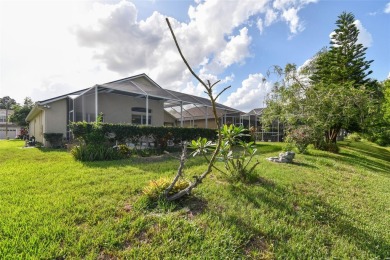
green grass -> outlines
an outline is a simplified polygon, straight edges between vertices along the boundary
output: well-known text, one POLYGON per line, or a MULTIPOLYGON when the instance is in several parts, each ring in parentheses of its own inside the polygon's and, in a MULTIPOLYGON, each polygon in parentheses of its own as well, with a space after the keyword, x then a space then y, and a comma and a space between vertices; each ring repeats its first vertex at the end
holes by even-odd
MULTIPOLYGON (((227 182, 223 176, 213 172, 194 192, 193 196, 177 204, 160 205, 151 211, 143 208, 141 190, 151 180, 166 176, 173 177, 179 161, 168 157, 131 159, 118 161, 82 163, 74 161, 67 151, 22 148, 23 141, 0 141, 0 259, 106 258, 171 259, 236 259, 240 258, 313 259, 335 258, 382 259, 390 256, 390 150, 365 142, 340 142, 341 151, 338 155, 310 149, 307 155, 297 154, 294 164, 278 164, 266 161, 266 157, 278 155, 282 144, 260 143, 258 160, 261 162, 257 169, 258 180, 249 184, 227 182)), ((190 158, 185 169, 189 178, 204 169, 205 165, 200 158, 190 158)))

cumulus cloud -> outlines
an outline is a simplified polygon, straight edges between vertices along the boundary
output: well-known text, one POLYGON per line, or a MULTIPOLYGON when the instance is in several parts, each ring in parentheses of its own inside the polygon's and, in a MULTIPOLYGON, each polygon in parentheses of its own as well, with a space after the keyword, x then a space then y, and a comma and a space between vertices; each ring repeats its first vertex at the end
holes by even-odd
POLYGON ((256 24, 256 26, 258 29, 260 33, 261 34, 262 34, 264 29, 263 20, 260 18, 259 18, 256 24))
POLYGON ((300 23, 298 13, 299 9, 295 8, 290 8, 288 9, 283 11, 282 16, 283 20, 284 20, 288 23, 290 30, 290 31, 292 34, 296 34, 304 30, 304 27, 302 23, 300 23))
POLYGON ((362 43, 361 44, 366 47, 370 47, 371 46, 373 41, 372 38, 371 34, 367 31, 367 29, 363 27, 362 22, 361 24, 360 20, 356 20, 354 23, 357 27, 359 30, 358 43, 362 43))
POLYGON ((278 12, 277 12, 272 9, 267 9, 265 17, 265 26, 269 26, 277 20, 278 16, 278 12))
POLYGON ((298 1, 294 0, 275 0, 272 6, 276 11, 272 10, 268 11, 266 17, 266 25, 271 23, 277 20, 278 13, 281 13, 280 18, 287 23, 290 29, 290 34, 291 32, 290 38, 298 33, 303 31, 305 29, 303 21, 301 23, 298 13, 304 6, 309 4, 318 2, 318 0, 302 0, 298 1))
MULTIPOLYGON (((94 57, 103 63, 110 70, 115 71, 124 76, 144 72, 148 74, 164 87, 177 89, 179 87, 188 86, 190 78, 180 57, 177 52, 163 15, 155 12, 145 20, 137 21, 137 9, 133 3, 125 1, 113 5, 103 4, 95 4, 90 16, 95 18, 75 27, 73 31, 77 38, 80 45, 94 49, 94 57)), ((192 67, 209 74, 218 74, 231 65, 237 63, 243 63, 246 57, 250 56, 249 47, 251 40, 246 27, 239 28, 251 17, 264 9, 265 1, 244 1, 240 2, 216 0, 218 1, 199 1, 197 6, 191 6, 188 11, 190 22, 182 23, 170 17, 170 20, 183 52, 192 67), (220 16, 219 13, 229 13, 229 16, 220 16)))
POLYGON ((225 68, 229 66, 234 63, 238 63, 243 61, 246 57, 250 56, 250 54, 248 48, 252 38, 248 35, 248 29, 245 27, 240 30, 240 34, 235 36, 232 36, 224 49, 220 54, 219 58, 221 63, 225 68))
MULTIPOLYGON (((164 87, 179 90, 198 91, 191 82, 191 77, 178 54, 165 21, 165 16, 159 12, 155 12, 149 17, 143 20, 138 19, 136 6, 131 2, 124 0, 115 4, 95 3, 91 11, 79 25, 73 27, 73 32, 80 45, 93 50, 94 58, 99 61, 110 70, 125 76, 141 73, 146 73, 164 87)), ((251 38, 247 27, 255 20, 260 31, 279 20, 284 21, 288 24, 291 34, 296 34, 304 29, 298 15, 299 10, 306 4, 317 1, 311 0, 277 0, 272 4, 267 0, 249 1, 199 0, 189 7, 188 12, 189 22, 180 22, 173 18, 170 20, 183 52, 191 66, 201 74, 217 76, 223 73, 226 69, 234 64, 243 64, 247 58, 251 56, 250 50, 251 38)))
POLYGON ((254 108, 264 107, 265 98, 272 88, 272 84, 264 79, 266 78, 260 73, 255 74, 250 74, 247 79, 243 80, 241 86, 235 91, 229 95, 227 99, 224 103, 225 105, 233 107, 243 111, 248 111, 254 108))
POLYGON ((385 7, 384 12, 385 13, 390 14, 390 2, 388 2, 385 7))

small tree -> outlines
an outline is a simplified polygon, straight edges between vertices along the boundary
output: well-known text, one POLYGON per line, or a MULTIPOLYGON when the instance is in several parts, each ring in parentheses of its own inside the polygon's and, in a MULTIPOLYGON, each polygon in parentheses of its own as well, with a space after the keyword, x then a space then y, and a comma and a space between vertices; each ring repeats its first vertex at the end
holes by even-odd
POLYGON ((33 103, 31 99, 32 98, 27 97, 24 99, 24 103, 23 106, 17 105, 19 104, 14 105, 14 112, 12 116, 11 114, 10 121, 22 127, 27 127, 28 125, 29 124, 25 121, 28 114, 29 114, 33 107, 33 103))
MULTIPOLYGON (((182 154, 180 160, 180 164, 177 173, 172 182, 168 187, 164 190, 163 195, 166 200, 171 201, 176 200, 186 195, 189 195, 195 187, 196 187, 201 183, 203 179, 209 175, 215 167, 214 165, 217 159, 220 154, 221 149, 223 145, 223 140, 224 136, 221 130, 221 125, 217 115, 216 106, 216 101, 220 95, 230 87, 226 87, 215 96, 213 94, 214 87, 221 81, 219 80, 213 83, 208 80, 206 82, 201 79, 192 69, 185 58, 181 50, 171 26, 168 18, 165 18, 173 38, 178 51, 183 61, 191 73, 198 81, 204 88, 206 93, 210 99, 212 106, 212 111, 217 128, 217 132, 218 138, 210 158, 206 157, 208 164, 206 170, 198 176, 194 176, 194 180, 188 184, 185 188, 173 194, 172 195, 172 190, 176 187, 178 182, 183 176, 183 170, 186 158, 186 154, 187 144, 184 142, 182 154)), ((194 148, 202 150, 198 154, 205 154, 209 145, 212 143, 204 139, 199 139, 197 144, 193 142, 194 148)))

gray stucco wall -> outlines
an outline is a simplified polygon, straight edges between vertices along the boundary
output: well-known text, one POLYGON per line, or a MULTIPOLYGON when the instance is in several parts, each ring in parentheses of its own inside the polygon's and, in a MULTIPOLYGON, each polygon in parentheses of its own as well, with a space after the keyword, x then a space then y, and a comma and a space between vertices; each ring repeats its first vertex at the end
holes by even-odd
MULTIPOLYGON (((104 117, 104 122, 111 123, 126 123, 130 124, 132 121, 132 107, 146 107, 146 102, 145 98, 139 98, 123 95, 107 93, 99 93, 98 98, 98 113, 103 113, 104 117)), ((76 121, 95 121, 95 94, 89 94, 84 97, 80 97, 75 100, 76 114, 76 121)), ((150 112, 151 120, 151 126, 162 126, 164 123, 164 114, 163 101, 149 99, 149 109, 153 110, 150 112)))

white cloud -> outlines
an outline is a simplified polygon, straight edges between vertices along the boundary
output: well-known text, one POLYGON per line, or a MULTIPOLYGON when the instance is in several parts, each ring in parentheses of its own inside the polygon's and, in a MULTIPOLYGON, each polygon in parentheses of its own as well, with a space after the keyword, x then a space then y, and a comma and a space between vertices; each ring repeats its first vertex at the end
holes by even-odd
POLYGON ((272 88, 272 84, 270 82, 266 81, 264 76, 260 73, 256 74, 250 74, 247 79, 243 80, 241 86, 228 96, 227 100, 224 103, 225 105, 233 107, 243 111, 248 111, 254 108, 264 107, 265 98, 272 88))
POLYGON ((283 20, 284 20, 288 23, 290 30, 290 31, 292 34, 296 34, 304 30, 304 27, 302 23, 300 23, 298 13, 299 9, 294 8, 290 8, 288 9, 283 11, 282 16, 283 20))
MULTIPOLYGON (((87 87, 96 82, 87 81, 82 75, 95 69, 96 63, 90 63, 92 54, 91 50, 80 49, 69 31, 69 23, 78 21, 89 6, 86 2, 79 3, 71 2, 44 2, 44 7, 36 2, 9 1, 1 3, 0 9, 1 15, 1 46, 0 50, 1 64, 1 92, 14 98, 21 103, 26 96, 30 96, 34 100, 48 98, 54 95, 67 93, 82 88, 87 87)), ((94 78, 108 80, 107 74, 116 74, 112 72, 103 72, 94 78)))
POLYGON ((390 71, 387 77, 387 79, 390 79, 390 71))
POLYGON ((272 9, 267 9, 265 17, 265 26, 269 26, 277 20, 278 16, 278 12, 277 12, 272 9))
POLYGON ((367 30, 367 29, 363 27, 362 22, 361 24, 360 20, 355 20, 354 24, 356 25, 359 30, 358 43, 360 43, 364 46, 366 47, 370 47, 372 44, 373 40, 371 35, 367 30))
POLYGON ((390 14, 390 2, 388 2, 385 7, 384 12, 385 13, 390 14))
POLYGON ((240 35, 230 37, 230 41, 226 45, 222 52, 220 52, 217 58, 217 62, 221 67, 226 68, 231 65, 235 63, 239 63, 243 62, 245 58, 250 56, 249 52, 248 47, 251 41, 251 37, 248 34, 248 30, 245 26, 244 28, 240 30, 240 35))
MULTIPOLYGON (((1 84, 0 95, 9 95, 21 102, 25 96, 31 96, 35 100, 41 100, 91 86, 97 83, 102 83, 139 73, 146 73, 163 87, 178 90, 184 90, 193 93, 201 91, 196 82, 192 83, 192 78, 178 54, 165 21, 165 15, 155 12, 145 19, 139 20, 137 7, 130 1, 123 0, 119 2, 66 1, 42 2, 0 1, 2 46, 0 50, 1 64, 1 84)), ((301 27, 298 12, 302 6, 314 1, 293 1, 277 0, 274 8, 270 0, 248 0, 236 1, 214 0, 196 0, 188 10, 189 21, 183 22, 170 18, 173 27, 183 52, 191 66, 205 77, 204 79, 217 80, 227 69, 235 64, 244 64, 247 58, 252 56, 250 46, 251 42, 250 27, 256 21, 260 32, 277 21, 284 21, 288 23, 291 33, 298 33, 301 27)), ((221 79, 226 83, 233 79, 234 75, 221 79)))
MULTIPOLYGON (((80 44, 95 50, 94 58, 106 65, 108 69, 126 75, 143 72, 148 74, 164 87, 177 89, 179 87, 187 89, 190 75, 185 72, 185 67, 175 47, 163 15, 155 12, 145 20, 137 21, 137 11, 133 3, 123 1, 118 4, 105 8, 106 5, 96 4, 92 12, 95 17, 92 22, 75 27, 74 31, 80 44), (103 6, 105 10, 110 10, 103 13, 99 11, 103 6)), ((250 55, 249 48, 251 40, 246 27, 239 29, 237 35, 232 32, 255 14, 264 10, 265 1, 243 1, 239 2, 218 0, 201 2, 195 7, 191 6, 188 12, 190 19, 190 23, 181 23, 170 17, 173 28, 183 52, 191 66, 205 73, 218 74, 222 72, 228 67, 236 63, 241 63, 250 55), (220 16, 220 12, 232 14, 229 16, 220 16)))
POLYGON ((273 2, 273 6, 276 10, 277 9, 281 10, 289 7, 294 5, 295 4, 295 0, 276 0, 273 2))
POLYGON ((298 33, 302 32, 305 28, 303 23, 300 20, 298 13, 304 6, 309 4, 318 2, 318 0, 275 0, 272 5, 275 10, 268 10, 266 16, 266 26, 267 26, 277 20, 279 13, 281 13, 281 19, 287 23, 290 29, 290 34, 291 32, 290 38, 298 33))
POLYGON ((256 24, 256 26, 258 29, 260 33, 261 34, 262 34, 264 29, 263 20, 260 18, 259 18, 256 24))

